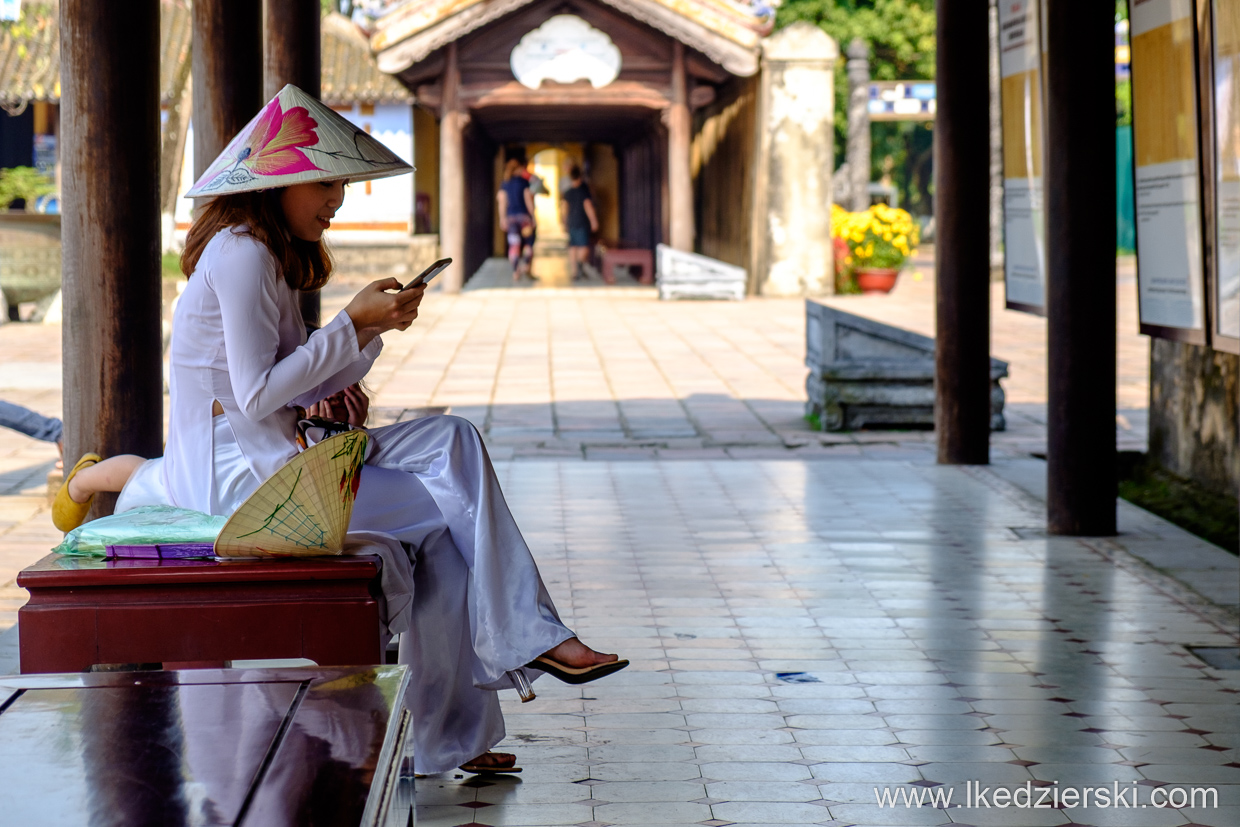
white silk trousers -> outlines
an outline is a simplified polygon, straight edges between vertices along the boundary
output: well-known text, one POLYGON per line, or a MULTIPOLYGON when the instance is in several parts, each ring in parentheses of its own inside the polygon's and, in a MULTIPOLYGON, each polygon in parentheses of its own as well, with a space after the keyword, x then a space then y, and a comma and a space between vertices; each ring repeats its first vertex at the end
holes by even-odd
MULTIPOLYGON (((496 690, 512 686, 506 674, 574 635, 561 622, 531 554, 505 502, 480 436, 470 421, 454 416, 435 416, 371 430, 377 447, 364 468, 350 526, 351 531, 375 531, 393 535, 411 552, 413 589, 411 629, 401 636, 399 661, 410 668, 411 680, 405 702, 414 718, 415 771, 427 774, 450 770, 490 749, 505 737, 505 730, 496 690)), ((225 513, 231 513, 258 485, 224 416, 214 418, 214 496, 225 513)), ((148 461, 124 488, 117 510, 168 501, 159 470, 163 458, 148 461)), ((542 671, 524 670, 531 683, 542 671)))
MULTIPOLYGON (((349 529, 381 532, 393 535, 413 549, 413 616, 410 630, 401 636, 399 661, 410 668, 411 680, 405 702, 414 717, 415 771, 427 774, 450 770, 490 749, 504 738, 505 730, 496 690, 512 686, 505 673, 521 667, 574 634, 561 622, 531 554, 505 502, 480 435, 469 421, 454 416, 435 416, 371 430, 377 446, 364 469, 349 529)), ((530 681, 543 673, 526 669, 530 681)))

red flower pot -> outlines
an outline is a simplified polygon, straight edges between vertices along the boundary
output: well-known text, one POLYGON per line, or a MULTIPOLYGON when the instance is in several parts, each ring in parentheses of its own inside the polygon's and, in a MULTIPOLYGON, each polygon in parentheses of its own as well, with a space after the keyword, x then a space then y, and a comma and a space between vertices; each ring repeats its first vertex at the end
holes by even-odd
POLYGON ((884 294, 890 292, 896 283, 899 270, 891 268, 858 268, 856 272, 856 281, 862 292, 867 294, 880 293, 884 294))

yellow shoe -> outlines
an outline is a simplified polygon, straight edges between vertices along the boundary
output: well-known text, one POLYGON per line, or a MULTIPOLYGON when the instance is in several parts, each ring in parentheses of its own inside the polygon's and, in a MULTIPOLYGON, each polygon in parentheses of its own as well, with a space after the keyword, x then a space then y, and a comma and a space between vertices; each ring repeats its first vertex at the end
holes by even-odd
POLYGON ((66 533, 78 527, 84 522, 93 502, 93 495, 84 503, 75 502, 69 495, 69 483, 80 470, 102 461, 102 456, 92 453, 87 453, 81 457, 67 476, 56 496, 52 509, 53 522, 56 528, 66 533))

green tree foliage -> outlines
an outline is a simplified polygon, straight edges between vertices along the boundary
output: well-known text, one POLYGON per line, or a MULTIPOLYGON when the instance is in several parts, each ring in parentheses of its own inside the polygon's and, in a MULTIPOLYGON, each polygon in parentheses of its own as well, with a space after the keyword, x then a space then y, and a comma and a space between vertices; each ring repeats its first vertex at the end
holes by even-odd
MULTIPOLYGON (((785 0, 777 13, 777 26, 782 27, 800 19, 819 26, 836 40, 843 52, 855 37, 869 44, 871 52, 871 74, 874 80, 910 80, 933 79, 935 68, 935 18, 933 0, 785 0)), ((872 126, 872 181, 888 176, 901 193, 901 205, 918 214, 930 213, 932 134, 931 124, 917 122, 883 122, 872 126)), ((835 78, 836 165, 843 163, 846 144, 848 89, 844 58, 842 53, 835 78)))
POLYGON ((0 210, 8 209, 15 200, 24 200, 27 211, 33 211, 35 200, 40 196, 52 193, 55 189, 54 184, 44 175, 33 167, 20 166, 0 170, 0 210))
POLYGON ((854 38, 860 38, 870 44, 872 52, 872 74, 876 80, 933 79, 935 67, 935 18, 932 0, 785 0, 777 13, 777 25, 781 27, 797 20, 804 20, 820 26, 839 43, 842 52, 854 38))

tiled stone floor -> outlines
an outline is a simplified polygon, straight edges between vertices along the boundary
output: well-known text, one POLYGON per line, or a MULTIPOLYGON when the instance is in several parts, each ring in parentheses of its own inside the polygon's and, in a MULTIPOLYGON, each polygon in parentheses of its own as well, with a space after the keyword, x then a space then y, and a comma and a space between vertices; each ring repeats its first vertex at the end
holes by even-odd
MULTIPOLYGON (((1045 443, 1045 321, 1004 310, 997 285, 993 305, 994 354, 1011 361, 1009 430, 993 438, 994 470, 935 467, 932 433, 814 434, 803 424, 803 308, 800 300, 662 304, 648 288, 502 291, 429 296, 419 325, 390 341, 373 376, 376 421, 391 421, 418 407, 447 405, 484 428, 508 496, 567 620, 591 642, 634 658, 633 668, 582 689, 539 680, 537 702, 508 704, 510 745, 526 768, 521 777, 479 781, 447 774, 417 781, 420 825, 934 824, 1240 825, 1240 673, 1208 669, 1186 650, 1187 645, 1234 645, 1235 624, 1141 565, 1117 565, 1124 548, 1041 535, 1045 515, 1019 465, 1045 443), (1114 782, 1148 795, 1156 784, 1217 788, 1221 808, 1025 810, 961 807, 966 781, 1061 790, 1114 782), (906 793, 953 791, 953 808, 877 808, 875 785, 906 793)), ((40 491, 55 449, 0 431, 0 630, 9 625, 25 597, 12 578, 56 541, 40 491)), ((0 326, 0 394, 51 414, 60 407, 59 327, 0 326)), ((1136 335, 1132 280, 1120 277, 1119 437, 1122 448, 1144 447, 1147 343, 1136 335)), ((831 299, 844 309, 925 332, 933 325, 932 273, 908 274, 891 296, 831 299)), ((1184 557, 1184 539, 1145 518, 1122 543, 1158 564, 1184 557)), ((0 669, 14 662, 12 631, 0 635, 0 669)), ((1195 575, 1210 579, 1216 559, 1200 548, 1195 575)), ((351 295, 344 283, 324 296, 330 313, 351 295)))
POLYGON ((1240 825, 1240 673, 1208 669, 1186 650, 1187 645, 1234 645, 1234 621, 1186 609, 1152 581, 1118 568, 1080 540, 1041 537, 1042 506, 986 471, 881 460, 832 461, 514 462, 499 465, 505 489, 565 618, 589 642, 635 660, 629 671, 577 689, 543 678, 530 705, 507 700, 508 741, 526 771, 518 778, 484 779, 450 773, 417 781, 419 826, 737 824, 1208 825, 1240 825), (1116 784, 1146 805, 1154 789, 1206 787, 1218 790, 1218 809, 991 809, 961 806, 967 780, 991 787, 1076 788, 1116 784), (953 794, 951 808, 879 808, 874 787, 953 794))
MULTIPOLYGON (((927 432, 831 434, 811 432, 804 420, 804 301, 799 299, 751 299, 744 302, 658 302, 652 287, 477 291, 455 296, 429 293, 417 324, 403 335, 391 335, 369 381, 374 397, 372 424, 386 424, 422 408, 447 407, 481 427, 494 459, 640 460, 870 457, 889 460, 934 461, 934 434, 927 432)), ((0 429, 0 630, 10 627, 25 596, 13 579, 58 540, 43 507, 44 480, 56 457, 55 448, 0 429)), ((1002 285, 992 285, 994 352, 1013 363, 1008 380, 1008 429, 991 437, 995 459, 1045 451, 1045 320, 1002 309, 1002 285)), ((61 410, 61 331, 59 325, 0 324, 0 397, 54 416, 61 410)), ((1124 417, 1116 426, 1120 449, 1145 450, 1148 344, 1135 328, 1135 292, 1130 278, 1118 285, 1120 358, 1117 391, 1124 417)), ((905 274, 891 296, 841 296, 828 301, 844 310, 931 333, 934 313, 931 251, 924 250, 916 270, 905 274)), ((343 279, 324 290, 324 313, 337 313, 365 279, 343 279)))

